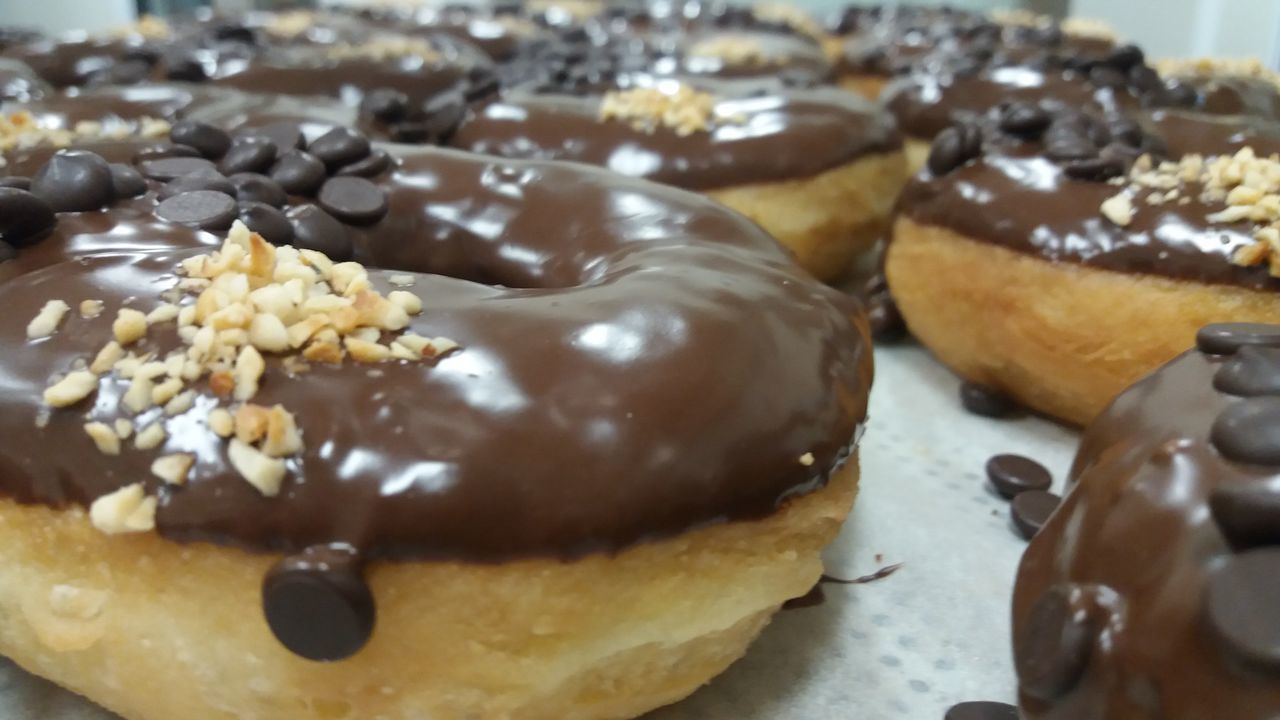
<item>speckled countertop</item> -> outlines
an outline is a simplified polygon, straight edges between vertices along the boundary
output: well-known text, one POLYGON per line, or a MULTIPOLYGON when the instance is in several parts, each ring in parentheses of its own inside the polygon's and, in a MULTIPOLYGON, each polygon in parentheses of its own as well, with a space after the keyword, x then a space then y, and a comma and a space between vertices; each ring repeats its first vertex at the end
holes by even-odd
MULTIPOLYGON (((879 349, 870 424, 861 448, 861 494, 852 516, 828 557, 828 573, 841 577, 861 577, 891 563, 904 563, 897 573, 873 583, 849 586, 827 585, 825 604, 782 612, 744 659, 690 699, 647 716, 647 720, 941 720, 947 707, 963 700, 1011 700, 1015 691, 1009 649, 1008 606, 1016 564, 1025 545, 1009 527, 1008 504, 986 488, 983 467, 989 455, 1010 451, 1035 458, 1055 472, 1055 490, 1060 490, 1077 441, 1074 433, 1035 417, 995 421, 970 415, 958 406, 956 379, 916 346, 879 349)), ((65 692, 25 674, 0 660, 0 717, 33 720, 109 720, 112 716, 65 692)))

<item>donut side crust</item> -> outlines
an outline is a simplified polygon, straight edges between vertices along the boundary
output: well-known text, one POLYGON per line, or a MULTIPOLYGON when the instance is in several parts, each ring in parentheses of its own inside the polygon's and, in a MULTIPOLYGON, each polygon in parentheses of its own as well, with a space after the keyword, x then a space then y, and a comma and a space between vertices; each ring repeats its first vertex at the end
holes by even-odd
POLYGON ((819 279, 830 282, 843 277, 856 257, 869 252, 888 229, 894 202, 907 177, 902 151, 891 152, 870 154, 809 178, 729 187, 708 192, 710 197, 752 219, 793 252, 799 264, 819 279))
POLYGON ((946 365, 968 380, 999 389, 1031 408, 1076 425, 1088 424, 1123 389, 1194 345, 1195 332, 1206 323, 1224 321, 1280 323, 1280 296, 1248 289, 1102 270, 1065 262, 1055 263, 986 243, 948 229, 898 217, 886 258, 886 276, 895 299, 913 335, 946 365))
POLYGON ((0 571, 0 652, 35 674, 69 688, 130 720, 216 719, 291 720, 597 720, 633 717, 690 694, 740 657, 784 601, 808 592, 822 574, 821 549, 835 537, 856 496, 858 474, 856 453, 823 489, 791 500, 767 518, 697 528, 673 538, 640 544, 615 555, 593 554, 571 562, 543 559, 488 565, 447 562, 375 562, 367 571, 380 616, 367 647, 348 661, 328 664, 306 661, 290 653, 273 638, 260 611, 260 578, 277 558, 209 544, 180 545, 153 535, 104 536, 90 525, 85 512, 0 502, 0 542, 8 549, 0 571))
POLYGON ((848 73, 838 78, 837 85, 843 89, 872 101, 878 101, 881 94, 890 81, 890 77, 882 75, 872 74, 848 73))

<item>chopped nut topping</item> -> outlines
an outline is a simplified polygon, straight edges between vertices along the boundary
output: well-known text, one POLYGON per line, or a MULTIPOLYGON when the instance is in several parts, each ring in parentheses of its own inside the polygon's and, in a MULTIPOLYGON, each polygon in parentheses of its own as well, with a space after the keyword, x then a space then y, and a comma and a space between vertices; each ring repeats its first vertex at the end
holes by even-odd
MULTIPOLYGON (((1060 21, 1059 26, 1064 34, 1080 38, 1092 38, 1116 41, 1118 36, 1113 28, 1103 21, 1090 18, 1070 17, 1060 21)), ((1037 13, 1026 9, 998 9, 990 12, 989 17, 999 24, 1012 27, 1023 27, 1044 29, 1052 26, 1055 21, 1051 16, 1037 13)))
POLYGON ((813 465, 815 461, 814 455, 810 452, 807 452, 800 456, 799 461, 800 464, 807 467, 813 465))
POLYGON ((117 342, 124 347, 129 345, 145 336, 147 329, 146 315, 139 311, 128 308, 123 308, 118 311, 117 317, 112 326, 113 333, 117 342))
POLYGON ((403 274, 397 274, 389 276, 388 281, 389 284, 395 287, 404 288, 411 287, 415 284, 416 280, 413 275, 403 274))
POLYGON ((51 407, 66 407, 77 403, 93 394, 97 390, 98 378, 93 373, 86 371, 76 371, 70 373, 60 380, 46 389, 43 395, 44 402, 51 407))
POLYGON ((139 482, 124 487, 94 500, 90 507, 90 518, 93 525, 105 534, 115 534, 150 531, 154 529, 155 523, 156 498, 145 496, 144 485, 139 482))
POLYGON ((1153 64, 1155 68, 1162 76, 1174 78, 1187 78, 1209 80, 1226 77, 1254 78, 1273 84, 1280 88, 1280 73, 1268 68, 1258 59, 1196 58, 1197 59, 1164 59, 1153 64))
POLYGON ((0 153, 42 146, 65 148, 80 141, 97 139, 120 140, 133 136, 146 137, 157 137, 169 133, 170 124, 166 121, 154 118, 143 118, 136 120, 115 119, 109 122, 81 122, 70 128, 42 125, 28 111, 17 111, 10 113, 0 113, 0 153))
POLYGON ((223 408, 216 408, 210 412, 208 419, 208 424, 212 431, 220 437, 225 438, 231 437, 235 431, 235 425, 233 417, 227 409, 223 408))
POLYGON ((121 440, 128 439, 132 434, 134 430, 134 426, 133 422, 124 418, 115 420, 114 425, 114 429, 117 435, 121 440))
POLYGON ((232 465, 241 476, 260 491, 264 496, 272 497, 278 494, 287 470, 284 461, 277 458, 271 458, 263 452, 238 439, 231 439, 228 456, 232 465))
POLYGON ((692 57, 717 59, 732 65, 762 66, 779 64, 787 59, 786 55, 770 51, 764 44, 757 39, 749 36, 735 35, 721 35, 708 38, 695 43, 689 48, 689 55, 692 57))
POLYGON ((108 455, 119 455, 121 447, 120 437, 111 426, 101 422, 92 422, 84 424, 84 430, 94 442, 101 453, 108 455))
POLYGON ((416 58, 426 65, 436 65, 442 63, 444 59, 440 52, 427 40, 402 36, 382 36, 360 43, 337 43, 328 50, 329 56, 335 59, 363 59, 381 61, 408 58, 416 58))
POLYGON ((527 0, 525 7, 528 12, 551 15, 559 15, 580 22, 601 14, 604 10, 604 3, 600 0, 527 0))
POLYGON ((781 24, 789 27, 796 31, 814 38, 821 39, 826 35, 821 26, 811 15, 795 5, 779 2, 769 2, 755 5, 753 9, 753 15, 761 21, 781 24))
POLYGON ((1113 223, 1122 227, 1129 225, 1133 220, 1135 212, 1131 197, 1125 193, 1121 193, 1106 200, 1102 203, 1100 209, 1103 215, 1113 223))
POLYGON ((284 38, 293 38, 303 34, 316 22, 316 13, 308 10, 294 10, 290 11, 274 13, 264 28, 270 33, 284 38))
POLYGON ((194 456, 187 453, 176 453, 158 457, 151 465, 151 473, 168 484, 177 485, 185 484, 189 473, 194 463, 194 456))
POLYGON ((711 131, 717 122, 728 124, 740 122, 741 118, 724 117, 718 112, 716 96, 697 90, 684 83, 665 83, 660 87, 649 87, 607 92, 602 100, 599 116, 603 121, 616 120, 627 122, 637 131, 652 133, 662 126, 671 129, 681 136, 687 136, 700 131, 711 131))
POLYGON ((50 336, 55 332, 70 308, 68 304, 60 300, 51 300, 46 302, 35 318, 31 320, 26 329, 27 339, 37 339, 50 336))
POLYGON ((81 302, 79 306, 79 311, 83 319, 93 319, 99 316, 103 312, 104 305, 101 300, 88 299, 81 302))
POLYGON ((136 448, 140 450, 150 450, 160 446, 165 441, 167 434, 163 425, 159 422, 153 422, 141 430, 136 433, 134 443, 136 448))

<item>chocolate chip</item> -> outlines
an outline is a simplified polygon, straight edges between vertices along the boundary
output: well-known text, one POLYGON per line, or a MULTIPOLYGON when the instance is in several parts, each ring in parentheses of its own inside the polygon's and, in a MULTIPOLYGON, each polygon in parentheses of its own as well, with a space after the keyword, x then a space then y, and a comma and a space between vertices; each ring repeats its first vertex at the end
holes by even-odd
POLYGON ((1052 483, 1052 476, 1044 466, 1029 458, 1014 454, 1001 454, 992 457, 988 460, 985 467, 987 476, 996 490, 1002 497, 1011 499, 1025 491, 1047 491, 1052 483))
POLYGON ((336 262, 350 260, 353 255, 353 246, 346 227, 340 222, 317 206, 308 204, 293 208, 288 215, 294 229, 295 244, 298 248, 315 250, 324 253, 336 262))
POLYGON ((1015 401, 996 389, 968 381, 961 383, 959 392, 963 407, 970 412, 982 416, 996 418, 1003 418, 1011 416, 1016 413, 1019 407, 1015 401))
POLYGON ((1189 85, 1180 82, 1175 80, 1171 80, 1166 83, 1165 93, 1168 104, 1179 107, 1196 107, 1200 102, 1200 96, 1198 91, 1189 85))
POLYGON ((1020 640, 1015 647, 1015 666, 1022 691, 1031 697, 1046 701, 1052 701, 1070 691, 1078 682, 1088 665, 1096 632, 1088 617, 1078 605, 1078 589, 1060 585, 1052 588, 1034 604, 1025 622, 1020 640))
POLYGON ((277 149, 275 144, 266 138, 255 136, 242 136, 236 138, 218 164, 219 170, 227 175, 245 172, 264 172, 271 167, 277 156, 277 149))
POLYGON ((209 124, 192 120, 181 120, 174 124, 170 131, 170 138, 175 143, 186 145, 194 148, 203 156, 210 159, 220 158, 228 151, 232 143, 230 135, 221 129, 209 124))
POLYGON ((174 223, 195 226, 205 230, 224 230, 230 227, 237 216, 236 203, 230 195, 212 190, 196 190, 171 197, 160 203, 156 208, 155 212, 158 217, 174 223))
POLYGON ((1240 550, 1267 545, 1280 545, 1280 489, 1267 485, 1242 484, 1218 487, 1210 494, 1209 507, 1216 524, 1233 548, 1240 550))
POLYGON ((209 174, 216 173, 217 169, 212 162, 201 157, 167 157, 145 161, 137 165, 142 174, 149 178, 162 182, 167 182, 186 175, 201 173, 209 174))
POLYGON ((362 135, 346 127, 335 127, 318 138, 308 146, 308 151, 330 169, 336 169, 362 159, 369 154, 371 148, 368 139, 362 135))
POLYGON ((145 148, 134 154, 132 161, 136 166, 148 161, 165 158, 184 157, 190 157, 197 158, 201 157, 200 153, 194 148, 185 145, 169 143, 145 148))
POLYGON ((140 173, 132 166, 122 163, 113 163, 109 165, 112 176, 113 190, 116 198, 120 199, 137 197, 147 192, 147 183, 140 173))
POLYGON ((1015 706, 1004 703, 989 701, 971 701, 957 704, 948 709, 943 720, 1019 720, 1018 710, 1015 706))
POLYGON ((1210 438, 1213 444, 1224 457, 1238 462, 1269 465, 1280 465, 1280 397, 1258 397, 1245 399, 1228 405, 1218 416, 1211 427, 1210 438))
POLYGON ((395 142, 413 144, 428 142, 431 136, 426 123, 421 120, 411 120, 394 124, 390 127, 388 132, 391 140, 395 142))
POLYGON ((280 156, 290 150, 301 149, 305 146, 305 137, 297 122, 289 121, 281 121, 257 127, 247 128, 242 129, 236 133, 237 138, 242 137, 251 137, 268 141, 276 147, 277 151, 276 155, 280 156))
POLYGON ((208 75, 201 61, 192 55, 178 55, 167 59, 165 65, 166 79, 185 82, 201 82, 207 79, 208 75))
POLYGON ((1049 519, 1061 503, 1061 498, 1053 493, 1041 490, 1026 490, 1014 496, 1011 505, 1011 516, 1014 527, 1020 536, 1028 540, 1034 537, 1049 519))
POLYGON ((455 92, 446 92, 432 96, 423 103, 422 108, 425 116, 424 121, 424 127, 429 136, 437 140, 447 139, 457 128, 465 115, 467 106, 466 99, 461 95, 455 92))
POLYGON ((1209 572, 1206 605, 1209 623, 1217 636, 1236 656, 1275 672, 1280 670, 1280 548, 1271 547, 1251 550, 1227 559, 1209 572))
POLYGON ((28 245, 47 235, 56 226, 57 220, 54 210, 48 202, 32 193, 22 189, 5 187, 0 189, 0 240, 9 245, 20 247, 28 245))
POLYGON ((364 646, 372 633, 376 620, 375 601, 363 578, 353 553, 345 553, 339 548, 310 548, 302 554, 284 558, 272 567, 264 579, 262 590, 264 614, 273 633, 284 646, 299 656, 315 661, 335 661, 350 657, 364 646))
POLYGON ((975 127, 968 124, 956 124, 942 131, 934 140, 927 161, 928 169, 936 176, 942 176, 963 165, 970 160, 979 156, 981 152, 981 132, 975 127))
POLYGON ((1062 165, 1064 173, 1069 177, 1080 180, 1094 182, 1102 182, 1125 173, 1125 163, 1118 158, 1104 154, 1093 157, 1066 161, 1062 165))
POLYGON ((1240 347, 1251 346, 1280 347, 1280 325, 1272 325, 1253 323, 1215 323, 1202 327, 1196 334, 1196 344, 1199 350, 1207 354, 1227 355, 1234 354, 1240 347))
POLYGON ((341 176, 349 176, 372 177, 379 175, 391 166, 391 157, 385 150, 375 149, 366 158, 341 168, 335 174, 341 176))
POLYGON ((249 229, 259 234, 268 242, 277 246, 291 244, 294 240, 294 229, 283 212, 269 205, 259 202, 248 201, 238 203, 238 217, 249 229))
POLYGON ((288 198, 284 189, 274 180, 264 175, 256 173, 237 173, 228 178, 234 188, 236 198, 243 202, 254 202, 263 203, 277 208, 282 207, 287 203, 288 198))
POLYGON ((285 152, 271 169, 269 174, 271 179, 278 183, 287 193, 299 195, 309 195, 315 193, 325 180, 326 172, 324 164, 308 152, 294 149, 285 152))
POLYGON ((1141 65, 1145 59, 1144 53, 1138 46, 1131 44, 1125 44, 1115 48, 1101 61, 1106 65, 1121 71, 1129 72, 1134 66, 1141 65))
POLYGON ((8 176, 6 177, 0 177, 0 187, 14 188, 24 190, 30 190, 31 186, 31 179, 23 176, 8 176))
POLYGON ((407 110, 409 101, 407 95, 392 88, 376 88, 365 95, 360 104, 360 111, 373 117, 382 122, 393 122, 402 118, 407 110))
POLYGON ((114 198, 114 191, 110 166, 100 155, 82 150, 60 150, 51 157, 32 179, 31 192, 44 200, 56 212, 73 212, 97 210, 111 203, 114 198))
POLYGON ((368 180, 360 177, 333 177, 325 182, 318 195, 318 205, 339 220, 356 225, 365 225, 375 223, 385 215, 388 208, 386 194, 382 189, 368 180))
POLYGON ((1028 103, 1013 103, 1004 108, 1000 115, 999 124, 1000 129, 1006 132, 1020 137, 1033 139, 1039 137, 1048 127, 1051 121, 1051 116, 1040 106, 1028 103))
POLYGON ((1246 346, 1241 348, 1218 368, 1213 379, 1214 387, 1224 393, 1245 397, 1269 395, 1280 395, 1280 348, 1272 348, 1253 346, 1246 346))
POLYGON ((222 193, 234 197, 236 192, 235 187, 227 177, 215 172, 198 172, 176 178, 159 189, 158 198, 162 201, 174 196, 197 190, 208 190, 222 193))
POLYGON ((1089 73, 1089 79, 1095 86, 1103 88, 1122 88, 1127 86, 1127 75, 1114 67, 1100 65, 1093 68, 1089 73))

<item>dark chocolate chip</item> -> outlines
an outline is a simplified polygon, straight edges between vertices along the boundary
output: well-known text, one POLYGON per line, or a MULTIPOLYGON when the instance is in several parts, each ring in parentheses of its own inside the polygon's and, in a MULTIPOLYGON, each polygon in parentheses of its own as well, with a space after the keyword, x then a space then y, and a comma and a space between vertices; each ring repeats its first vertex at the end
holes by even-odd
POLYGON ((346 226, 317 206, 308 204, 293 208, 288 215, 294 229, 295 244, 298 248, 315 250, 323 253, 336 262, 349 261, 353 255, 353 247, 346 226))
POLYGON ((98 210, 111 203, 114 198, 114 191, 110 166, 100 155, 82 150, 60 150, 51 157, 32 179, 31 192, 44 200, 56 212, 73 212, 98 210))
POLYGON ((961 166, 981 154, 981 132, 975 127, 968 124, 957 124, 944 130, 934 139, 927 161, 928 170, 936 176, 942 176, 961 166))
POLYGON ((431 136, 426 123, 421 120, 411 120, 393 124, 388 130, 390 139, 395 142, 413 144, 423 143, 429 140, 431 136))
POLYGON ((365 178, 357 177, 333 177, 326 181, 319 192, 317 199, 321 208, 340 220, 355 225, 365 225, 375 223, 385 215, 388 209, 387 198, 383 190, 365 178))
POLYGON ((1240 658, 1275 672, 1280 670, 1280 548, 1271 547, 1251 550, 1226 559, 1209 573, 1206 604, 1209 623, 1221 641, 1240 658))
POLYGON ((1213 380, 1213 386, 1221 392, 1243 397, 1251 397, 1267 395, 1280 395, 1280 348, 1246 346, 1241 348, 1224 362, 1215 373, 1213 380))
POLYGON ((200 153, 196 149, 185 145, 169 143, 145 148, 136 152, 131 161, 136 165, 140 165, 144 162, 164 158, 187 157, 200 158, 200 153))
POLYGON ((1093 68, 1089 73, 1089 79, 1095 86, 1103 88, 1121 88, 1127 86, 1127 75, 1123 72, 1112 67, 1104 65, 1100 65, 1093 68))
POLYGON ((1028 490, 1015 495, 1011 504, 1011 516, 1014 527, 1022 538, 1029 540, 1034 537, 1049 519, 1061 503, 1061 498, 1053 493, 1041 490, 1028 490))
POLYGON ((1280 465, 1280 397, 1256 397, 1230 403, 1216 418, 1210 430, 1210 440, 1224 457, 1238 462, 1269 465, 1280 465))
POLYGON ((168 157, 144 161, 137 165, 142 174, 149 178, 162 182, 167 182, 186 175, 201 173, 207 174, 216 173, 217 169, 212 162, 201 157, 187 157, 168 157))
POLYGON ((982 416, 996 418, 1004 418, 1015 414, 1019 408, 1018 404, 1008 396, 995 389, 965 380, 961 385, 959 391, 963 407, 970 412, 982 416))
POLYGON ((287 193, 299 195, 313 195, 325 181, 326 173, 324 164, 308 152, 294 149, 285 152, 271 169, 269 174, 271 179, 278 183, 287 193))
POLYGON ((165 71, 167 79, 176 81, 191 82, 202 82, 208 78, 207 72, 199 59, 191 55, 182 55, 168 58, 165 65, 165 71))
POLYGON ((331 169, 336 169, 362 159, 370 153, 371 147, 367 138, 355 131, 345 127, 335 127, 309 144, 308 151, 331 169))
POLYGON ((1251 346, 1280 347, 1280 325, 1272 325, 1253 323, 1216 323, 1202 327, 1196 334, 1196 344, 1199 350, 1205 353, 1221 355, 1229 355, 1235 353, 1240 347, 1251 346))
POLYGON ((113 190, 117 199, 132 198, 144 194, 147 190, 147 183, 140 173, 132 166, 124 163, 111 163, 110 168, 112 174, 113 190))
POLYGON ((287 203, 288 197, 284 189, 274 180, 264 175, 256 173, 238 173, 227 178, 233 186, 236 198, 243 202, 252 202, 263 203, 277 208, 282 207, 287 203))
POLYGON ((305 138, 297 122, 281 121, 259 127, 247 128, 237 132, 237 137, 253 137, 265 139, 273 144, 277 150, 276 156, 280 156, 291 150, 304 148, 305 138))
POLYGON ((1102 182, 1124 174, 1126 167, 1124 162, 1118 158, 1104 154, 1093 157, 1066 161, 1062 165, 1064 173, 1069 177, 1080 180, 1095 182, 1102 182))
POLYGON ((197 190, 208 190, 218 192, 235 197, 235 187, 228 178, 216 172, 197 172, 176 178, 159 189, 158 199, 162 201, 174 196, 197 190))
POLYGON ((1048 127, 1051 121, 1049 113, 1039 106, 1028 103, 1011 103, 1001 112, 999 123, 1000 129, 1008 133, 1027 138, 1035 138, 1040 136, 1048 127))
POLYGON ((360 104, 360 111, 373 117, 382 122, 393 122, 402 119, 408 107, 409 100, 408 96, 401 92, 392 88, 376 88, 365 95, 360 104))
POLYGON ((376 620, 375 601, 362 575, 354 553, 336 548, 310 548, 299 555, 284 558, 273 566, 264 579, 262 590, 264 614, 273 633, 284 646, 301 657, 317 661, 336 661, 352 656, 364 646, 372 633, 376 620))
POLYGON ((1209 506, 1216 524, 1233 548, 1240 550, 1267 545, 1280 545, 1280 489, 1266 485, 1243 484, 1218 487, 1210 495, 1209 506))
POLYGON ((288 219, 283 212, 272 206, 260 202, 249 201, 238 203, 238 217, 250 230, 259 234, 268 242, 276 246, 292 244, 294 238, 294 230, 288 219))
POLYGON ((218 164, 219 170, 227 175, 245 172, 265 172, 276 161, 277 149, 274 143, 266 138, 255 136, 242 136, 236 138, 218 164))
POLYGON ((1053 587, 1034 604, 1025 622, 1021 638, 1015 647, 1015 666, 1022 691, 1031 697, 1046 701, 1052 701, 1070 691, 1079 681, 1088 665, 1096 633, 1078 598, 1079 590, 1069 586, 1058 585, 1053 587))
POLYGON ((1128 76, 1130 85, 1137 89, 1139 92, 1144 93, 1155 91, 1163 91, 1164 87, 1163 80, 1157 71, 1145 65, 1136 65, 1129 70, 1128 76))
POLYGON ((432 96, 423 103, 422 108, 425 116, 424 121, 426 132, 432 137, 438 140, 447 139, 456 129, 465 115, 467 106, 466 99, 460 94, 453 92, 446 92, 432 96))
POLYGON ((195 148, 203 156, 210 159, 220 158, 230 149, 232 141, 230 135, 221 129, 209 124, 192 120, 181 120, 173 125, 170 132, 170 138, 175 143, 186 145, 195 148))
POLYGON ((391 167, 391 157, 385 150, 375 149, 366 158, 343 167, 337 171, 335 175, 344 176, 375 177, 391 167))
POLYGON ((17 247, 27 246, 45 236, 55 227, 57 220, 54 210, 48 202, 32 193, 22 189, 5 187, 0 189, 0 238, 5 244, 17 247))
POLYGON ((991 457, 986 464, 986 473, 993 486, 1002 497, 1011 499, 1024 492, 1031 491, 1046 491, 1051 487, 1052 477, 1049 471, 1041 464, 1029 458, 1014 454, 1001 454, 991 457))
POLYGON ((1144 52, 1135 44, 1125 44, 1115 48, 1101 61, 1106 65, 1121 71, 1129 72, 1133 67, 1143 64, 1145 58, 1144 52))
POLYGON ((155 211, 157 216, 174 223, 195 226, 205 230, 224 230, 230 227, 237 216, 237 208, 234 199, 228 194, 210 190, 196 190, 171 197, 158 204, 155 211))
POLYGON ((31 186, 31 179, 23 176, 8 176, 6 177, 0 177, 0 187, 14 188, 24 190, 30 190, 31 186))
POLYGON ((1200 96, 1197 90, 1189 85, 1180 82, 1175 80, 1171 80, 1166 83, 1165 94, 1167 104, 1178 107, 1194 107, 1200 103, 1200 96))
POLYGON ((1018 710, 1015 706, 1004 703, 989 701, 971 701, 957 704, 948 709, 943 720, 1019 720, 1018 710))

